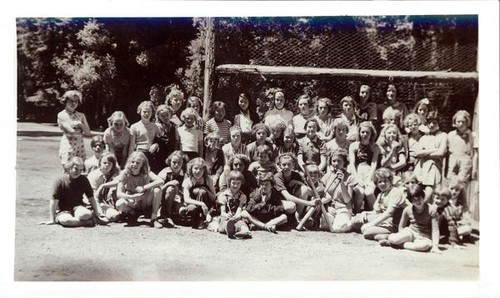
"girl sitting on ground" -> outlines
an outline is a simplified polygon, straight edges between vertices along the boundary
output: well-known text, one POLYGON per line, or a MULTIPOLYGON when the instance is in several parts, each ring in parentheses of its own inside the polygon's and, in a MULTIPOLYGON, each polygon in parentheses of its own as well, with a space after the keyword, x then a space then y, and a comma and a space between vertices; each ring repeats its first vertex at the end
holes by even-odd
POLYGON ((380 241, 380 245, 387 246, 401 247, 405 249, 422 252, 429 251, 435 253, 441 252, 438 247, 439 241, 439 230, 436 206, 425 203, 425 194, 423 188, 419 185, 407 189, 407 197, 411 204, 404 209, 399 226, 398 232, 389 235, 387 239, 380 241))
POLYGON ((266 173, 259 176, 259 187, 250 194, 250 198, 246 208, 241 214, 244 219, 257 229, 266 230, 275 234, 277 228, 287 222, 287 216, 286 216, 282 201, 283 197, 274 189, 274 181, 272 173, 266 173))
POLYGON ((204 229, 212 220, 212 218, 215 213, 215 203, 216 195, 213 182, 208 173, 208 168, 204 159, 199 157, 193 159, 188 162, 186 176, 182 184, 184 202, 188 205, 183 215, 190 215, 192 219, 192 227, 198 229, 204 229))
POLYGON ((160 207, 161 201, 161 187, 163 184, 163 180, 150 170, 149 163, 144 153, 139 151, 135 151, 130 155, 124 170, 120 173, 119 182, 117 188, 117 201, 115 205, 117 210, 124 216, 129 225, 136 225, 140 214, 150 218, 150 227, 161 228, 164 226, 157 220, 157 213, 160 207))
POLYGON ((397 231, 398 226, 401 216, 402 211, 406 206, 406 198, 402 189, 393 185, 393 175, 392 171, 386 168, 379 168, 375 173, 374 181, 380 191, 374 204, 373 211, 364 212, 352 219, 356 222, 361 217, 365 223, 361 226, 361 231, 365 238, 366 239, 379 241, 383 239, 387 239, 388 235, 397 231))
POLYGON ((173 221, 179 217, 181 209, 186 207, 183 198, 182 186, 185 176, 184 170, 185 161, 187 158, 179 149, 170 154, 168 158, 165 161, 166 167, 157 175, 165 182, 161 189, 162 191, 162 200, 160 212, 160 219, 165 227, 166 226, 173 227, 173 221))
POLYGON ((116 157, 111 153, 103 153, 98 162, 98 168, 90 172, 87 177, 94 191, 94 198, 96 198, 104 214, 110 222, 117 221, 119 218, 119 211, 115 208, 116 196, 116 187, 119 183, 117 178, 120 172, 117 165, 116 157))
POLYGON ((338 233, 351 232, 352 202, 353 190, 357 183, 352 175, 349 174, 346 170, 348 154, 346 150, 342 149, 337 149, 331 153, 329 170, 322 178, 323 183, 329 187, 326 191, 331 195, 331 202, 327 207, 328 213, 332 215, 333 219, 332 224, 333 228, 333 232, 338 233), (339 183, 336 187, 334 183, 339 183))
POLYGON ((220 207, 219 230, 220 233, 226 233, 229 238, 250 238, 251 236, 250 230, 247 224, 242 218, 242 212, 246 207, 247 201, 247 197, 241 190, 241 185, 244 184, 244 178, 241 172, 233 170, 229 173, 228 182, 229 187, 225 190, 220 192, 217 196, 217 203, 220 207))
POLYGON ((87 177, 83 176, 84 164, 82 158, 75 156, 70 159, 64 166, 66 172, 63 176, 56 180, 52 197, 49 204, 50 219, 40 224, 52 225, 53 224, 59 224, 65 227, 92 226, 97 222, 101 224, 107 224, 108 220, 102 212, 101 209, 94 196, 93 190, 87 177), (85 195, 90 203, 93 210, 88 209, 84 206, 83 195, 85 195))

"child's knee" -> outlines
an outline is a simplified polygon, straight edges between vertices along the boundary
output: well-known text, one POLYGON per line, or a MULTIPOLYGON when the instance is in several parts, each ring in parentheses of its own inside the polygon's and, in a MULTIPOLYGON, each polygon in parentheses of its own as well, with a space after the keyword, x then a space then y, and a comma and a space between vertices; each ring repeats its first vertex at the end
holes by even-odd
POLYGON ((296 204, 294 202, 283 200, 282 202, 285 213, 286 214, 292 214, 296 212, 296 204))
POLYGON ((120 212, 125 212, 129 211, 132 207, 129 201, 128 201, 124 199, 118 199, 116 203, 115 204, 116 209, 120 212))
POLYGON ((74 211, 74 217, 79 220, 84 221, 88 220, 92 218, 92 212, 88 209, 82 206, 78 206, 74 211))
POLYGON ((110 208, 106 210, 105 215, 109 220, 110 221, 117 221, 119 217, 120 213, 118 210, 111 208, 110 208))
POLYGON ((306 199, 313 196, 313 192, 310 188, 305 185, 301 185, 299 192, 300 198, 306 199))
POLYGON ((63 226, 74 226, 76 221, 77 221, 75 217, 74 217, 68 212, 60 212, 56 217, 56 223, 57 223, 63 226))

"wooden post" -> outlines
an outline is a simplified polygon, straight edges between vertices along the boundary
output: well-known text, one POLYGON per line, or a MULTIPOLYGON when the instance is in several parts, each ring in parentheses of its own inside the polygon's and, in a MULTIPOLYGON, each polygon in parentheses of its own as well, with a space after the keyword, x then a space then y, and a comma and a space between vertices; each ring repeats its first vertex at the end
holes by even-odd
POLYGON ((209 118, 209 112, 211 104, 212 93, 213 85, 212 79, 212 75, 214 71, 214 41, 213 22, 213 18, 207 16, 206 21, 206 26, 205 49, 205 59, 204 74, 203 107, 203 118, 206 122, 209 118))

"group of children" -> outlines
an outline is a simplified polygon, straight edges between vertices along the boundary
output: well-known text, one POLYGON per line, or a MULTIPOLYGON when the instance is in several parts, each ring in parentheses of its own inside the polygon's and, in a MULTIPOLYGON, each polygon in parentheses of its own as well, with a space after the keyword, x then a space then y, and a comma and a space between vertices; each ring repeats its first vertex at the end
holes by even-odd
POLYGON ((201 117, 202 101, 194 95, 185 100, 183 92, 173 87, 167 95, 165 103, 157 106, 153 101, 143 101, 138 106, 139 121, 130 125, 124 113, 116 110, 108 119, 109 126, 102 136, 93 136, 91 142, 93 156, 86 158, 83 138, 91 133, 84 114, 76 111, 83 95, 77 91, 67 91, 61 99, 66 108, 58 114, 58 123, 63 132, 59 154, 65 173, 56 183, 50 206, 50 219, 46 224, 60 224, 64 226, 89 226, 117 221, 136 225, 140 216, 148 217, 150 226, 157 228, 185 225, 226 234, 231 238, 251 238, 251 231, 260 229, 275 233, 277 229, 313 230, 324 229, 337 233, 358 232, 384 246, 404 247, 412 250, 437 252, 439 242, 455 246, 468 238, 472 230, 464 199, 465 188, 470 178, 477 179, 477 135, 470 130, 471 116, 466 110, 457 111, 452 120, 455 129, 447 134, 439 130, 439 114, 428 99, 419 100, 412 112, 398 99, 396 85, 390 84, 386 88, 387 105, 378 105, 370 100, 371 88, 367 85, 361 85, 355 97, 347 96, 340 100, 341 115, 332 115, 333 105, 330 98, 312 98, 304 93, 297 100, 298 115, 286 109, 285 91, 276 88, 269 94, 268 111, 259 117, 248 95, 242 92, 238 98, 239 112, 232 121, 226 119, 225 103, 216 100, 210 108, 210 119, 205 122, 201 117))

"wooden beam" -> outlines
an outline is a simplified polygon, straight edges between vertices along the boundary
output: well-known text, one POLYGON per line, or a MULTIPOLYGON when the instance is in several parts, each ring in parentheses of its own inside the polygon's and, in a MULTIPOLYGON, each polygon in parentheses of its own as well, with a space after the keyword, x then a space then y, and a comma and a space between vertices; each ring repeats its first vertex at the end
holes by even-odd
POLYGON ((354 79, 397 79, 426 80, 478 80, 478 72, 458 72, 436 71, 409 71, 354 69, 323 68, 303 67, 277 66, 246 65, 242 64, 224 64, 216 67, 217 74, 250 75, 254 75, 262 77, 286 76, 312 77, 354 79))

